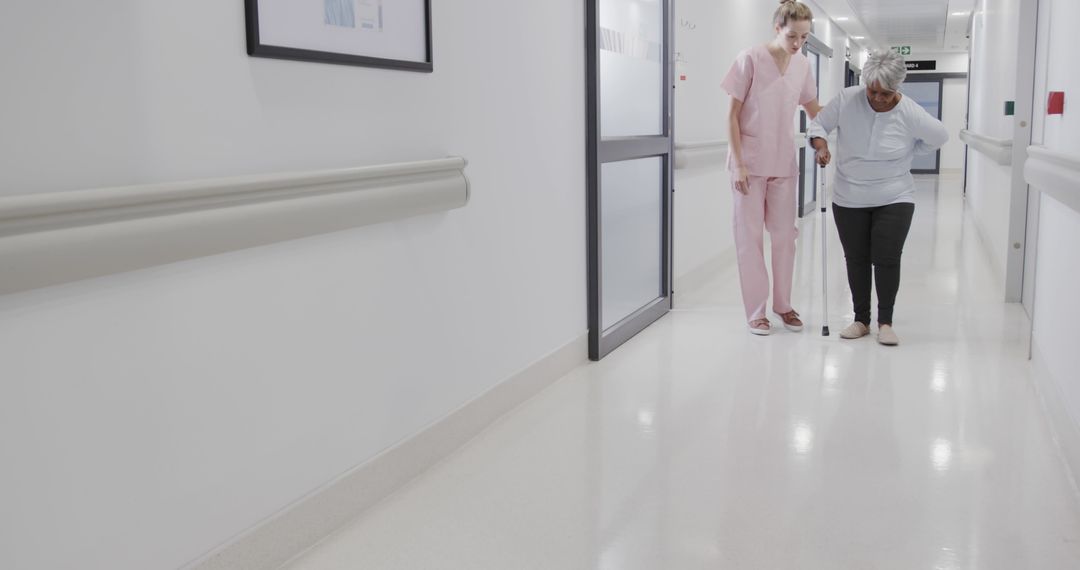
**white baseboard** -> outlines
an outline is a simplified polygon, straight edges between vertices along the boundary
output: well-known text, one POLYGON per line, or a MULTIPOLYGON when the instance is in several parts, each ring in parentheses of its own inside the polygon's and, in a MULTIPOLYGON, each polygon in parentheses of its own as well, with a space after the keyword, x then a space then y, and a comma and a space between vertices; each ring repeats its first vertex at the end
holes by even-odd
POLYGON ((1042 406, 1049 422, 1055 444, 1060 452, 1075 495, 1080 499, 1080 446, 1080 424, 1074 419, 1065 406, 1060 386, 1061 380, 1054 377, 1041 353, 1037 342, 1032 342, 1032 380, 1042 406))
POLYGON ((466 444, 501 417, 587 361, 587 334, 583 334, 413 436, 321 487, 186 567, 190 570, 262 570, 279 568, 332 534, 368 509, 466 444))
POLYGON ((720 271, 726 267, 733 266, 736 262, 736 251, 733 245, 722 252, 708 259, 704 262, 676 276, 674 280, 674 289, 677 297, 681 292, 688 293, 706 284, 720 271))

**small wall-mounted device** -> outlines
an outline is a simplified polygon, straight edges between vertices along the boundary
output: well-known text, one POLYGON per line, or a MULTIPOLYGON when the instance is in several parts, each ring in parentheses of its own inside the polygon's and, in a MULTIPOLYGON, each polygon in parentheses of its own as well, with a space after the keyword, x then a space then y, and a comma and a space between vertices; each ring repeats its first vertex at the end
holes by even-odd
POLYGON ((1048 100, 1048 109, 1047 113, 1050 115, 1064 115, 1065 92, 1055 91, 1057 92, 1050 92, 1048 100))

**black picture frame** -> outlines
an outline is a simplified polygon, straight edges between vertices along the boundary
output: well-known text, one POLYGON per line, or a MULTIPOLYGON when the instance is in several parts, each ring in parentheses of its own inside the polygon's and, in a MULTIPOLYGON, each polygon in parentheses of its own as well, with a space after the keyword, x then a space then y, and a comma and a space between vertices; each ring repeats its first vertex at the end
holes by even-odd
POLYGON ((424 23, 425 61, 400 60, 298 48, 294 47, 270 45, 261 42, 259 26, 259 0, 245 0, 247 43, 248 56, 297 61, 312 62, 430 73, 433 72, 432 19, 431 0, 424 0, 424 23))

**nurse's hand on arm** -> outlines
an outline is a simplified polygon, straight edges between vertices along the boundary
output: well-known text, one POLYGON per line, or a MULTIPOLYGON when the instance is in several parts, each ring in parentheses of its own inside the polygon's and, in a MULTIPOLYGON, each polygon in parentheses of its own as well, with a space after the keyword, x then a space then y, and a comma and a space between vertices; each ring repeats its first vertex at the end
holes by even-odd
MULTIPOLYGON (((816 152, 816 159, 819 165, 825 166, 832 160, 826 136, 838 127, 839 113, 845 93, 843 91, 824 107, 820 107, 814 112, 814 116, 807 132, 811 144, 816 152)), ((812 112, 807 104, 806 108, 808 113, 812 112)))
MULTIPOLYGON (((817 151, 817 160, 820 165, 824 166, 828 164, 831 157, 826 139, 815 138, 810 140, 812 145, 817 151), (821 141, 824 150, 818 148, 816 141, 821 141)), ((803 105, 804 109, 811 120, 814 120, 820 113, 822 108, 817 99, 815 99, 803 105)))
POLYGON ((800 103, 811 120, 816 118, 822 108, 818 100, 818 93, 817 80, 811 72, 809 68, 807 68, 799 99, 800 103))
POLYGON ((739 118, 743 102, 732 97, 729 115, 729 140, 735 164, 735 169, 732 173, 736 190, 745 195, 748 194, 749 188, 748 173, 744 165, 742 153, 741 140, 741 132, 739 118))

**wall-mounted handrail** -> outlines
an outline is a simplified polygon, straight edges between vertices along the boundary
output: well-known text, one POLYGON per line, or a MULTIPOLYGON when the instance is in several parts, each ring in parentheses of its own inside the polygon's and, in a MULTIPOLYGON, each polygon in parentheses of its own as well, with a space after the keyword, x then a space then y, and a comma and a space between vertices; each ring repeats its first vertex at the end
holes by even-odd
POLYGON ((1011 139, 1000 139, 981 135, 965 129, 960 131, 960 139, 973 149, 989 157, 1001 165, 1011 165, 1012 161, 1012 151, 1013 143, 1011 139))
POLYGON ((708 165, 719 166, 724 165, 729 141, 723 140, 708 140, 710 141, 687 142, 675 142, 675 169, 685 169, 708 165))
POLYGON ((19 291, 206 256, 365 225, 458 208, 469 202, 469 185, 464 173, 465 158, 453 158, 332 170, 258 175, 114 188, 22 195, 0 198, 0 294, 19 291))
POLYGON ((1074 156, 1051 150, 1043 146, 1031 146, 1027 148, 1028 158, 1025 163, 1024 174, 1026 182, 1033 188, 1040 192, 1050 196, 1080 213, 1080 157, 1074 156))

